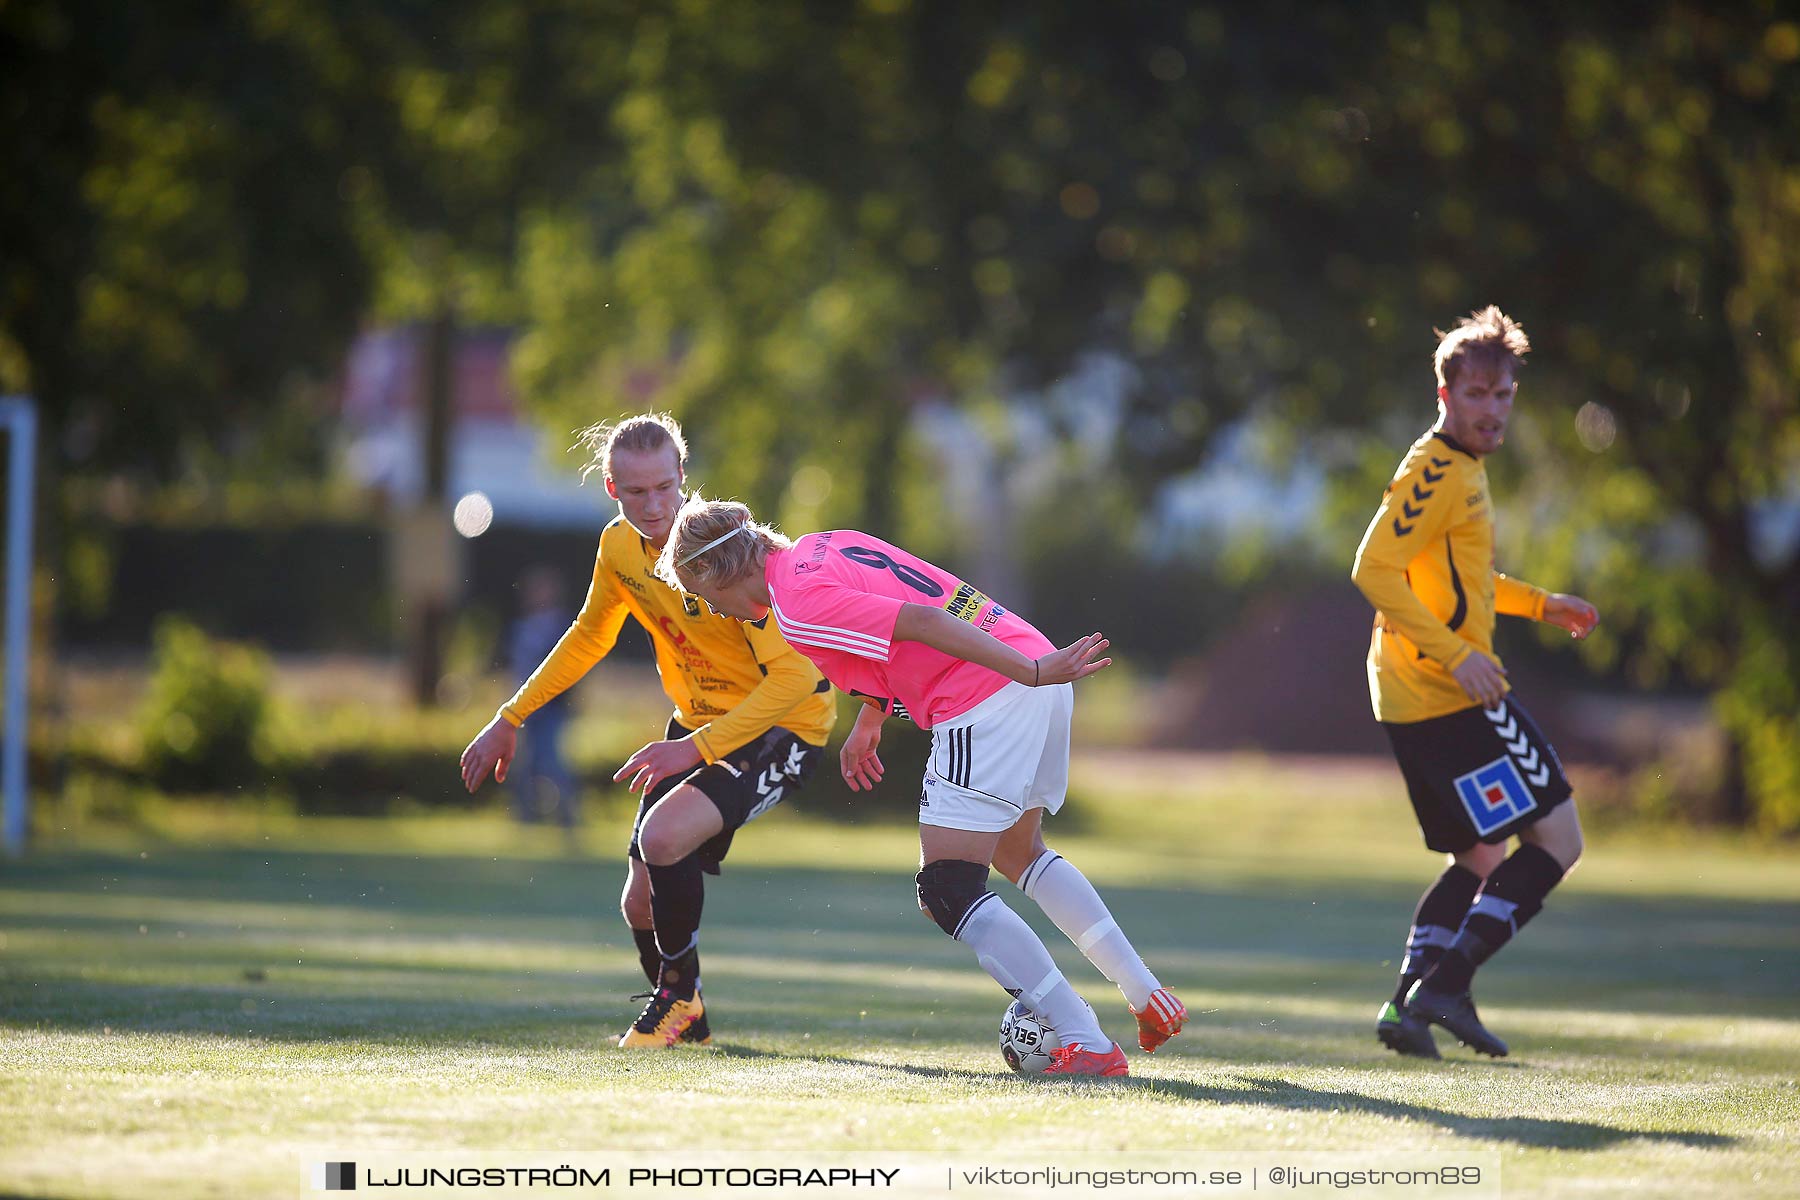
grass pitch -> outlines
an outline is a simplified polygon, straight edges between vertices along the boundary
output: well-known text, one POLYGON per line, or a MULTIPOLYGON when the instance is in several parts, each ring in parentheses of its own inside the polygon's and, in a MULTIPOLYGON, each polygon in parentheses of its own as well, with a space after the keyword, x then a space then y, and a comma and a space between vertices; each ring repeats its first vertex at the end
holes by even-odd
MULTIPOLYGON (((716 1047, 648 1055, 611 1049, 643 982, 617 911, 619 821, 589 830, 582 856, 494 815, 390 822, 173 820, 157 834, 84 836, 0 869, 0 1193, 36 1196, 294 1196, 296 1160, 390 1149, 643 1150, 664 1148, 1380 1150, 1402 1164, 1426 1151, 1498 1151, 1506 1195, 1791 1196, 1800 1180, 1800 856, 1714 836, 1635 840, 1601 834, 1537 923, 1477 980, 1484 1018, 1514 1046, 1509 1061, 1479 1060, 1440 1035, 1444 1063, 1405 1062, 1380 1049, 1371 1032, 1413 906, 1437 859, 1418 848, 1397 776, 1387 767, 1116 755, 1078 760, 1072 812, 1049 823, 1050 842, 1093 876, 1140 950, 1194 1013, 1187 1033, 1153 1058, 1132 1052, 1134 1077, 1120 1085, 1017 1079, 1001 1063, 994 1038, 1006 997, 912 906, 913 831, 832 826, 777 813, 742 834, 724 877, 710 881, 702 948, 716 1047)), ((1039 927, 1060 963, 1122 1042, 1133 1028, 1121 999, 1028 904, 996 876, 996 889, 1039 927)))

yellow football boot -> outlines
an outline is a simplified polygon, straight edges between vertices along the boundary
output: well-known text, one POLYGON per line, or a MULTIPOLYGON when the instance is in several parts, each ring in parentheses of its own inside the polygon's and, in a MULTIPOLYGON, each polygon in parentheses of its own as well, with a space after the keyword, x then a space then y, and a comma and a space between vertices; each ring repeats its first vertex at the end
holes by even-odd
POLYGON ((698 993, 691 997, 679 997, 666 988, 660 988, 650 995, 649 1001, 633 1025, 618 1041, 620 1048, 651 1048, 672 1047, 682 1040, 685 1033, 704 1016, 704 1005, 698 993))

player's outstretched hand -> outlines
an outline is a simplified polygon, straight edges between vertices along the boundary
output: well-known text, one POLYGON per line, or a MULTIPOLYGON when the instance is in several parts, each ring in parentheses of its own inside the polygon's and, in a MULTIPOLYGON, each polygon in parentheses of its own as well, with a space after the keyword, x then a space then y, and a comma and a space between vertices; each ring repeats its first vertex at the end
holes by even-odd
POLYGON ((1093 633, 1068 646, 1037 659, 1037 686, 1048 686, 1082 679, 1110 665, 1111 658, 1093 659, 1109 647, 1109 642, 1101 633, 1093 633))
POLYGON ((517 729, 502 716, 496 715, 465 749, 460 760, 462 778, 467 790, 473 794, 492 772, 497 782, 505 782, 508 768, 516 753, 517 729))
POLYGON ((1571 594, 1555 593, 1546 598, 1543 619, 1567 630, 1577 640, 1583 639, 1591 633, 1597 625, 1599 618, 1596 607, 1580 597, 1571 594))
POLYGON ((691 739, 683 738, 649 743, 634 753, 612 778, 614 782, 629 779, 627 785, 628 791, 646 793, 664 779, 690 770, 704 762, 701 752, 691 739))
POLYGON ((1472 649, 1468 656, 1450 672, 1469 696, 1489 709, 1496 708, 1504 698, 1506 672, 1500 665, 1481 651, 1472 649))
POLYGON ((871 790, 881 781, 884 769, 877 752, 881 734, 880 720, 868 721, 859 719, 847 737, 840 751, 840 768, 843 779, 852 791, 871 790))

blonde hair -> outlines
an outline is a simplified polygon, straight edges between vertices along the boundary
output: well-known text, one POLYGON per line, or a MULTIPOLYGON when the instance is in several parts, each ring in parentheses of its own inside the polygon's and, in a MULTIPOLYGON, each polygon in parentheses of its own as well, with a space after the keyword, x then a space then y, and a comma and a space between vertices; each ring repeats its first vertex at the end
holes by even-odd
POLYGON ((1440 387, 1451 387, 1464 365, 1495 370, 1505 366, 1515 371, 1531 348, 1528 337, 1520 325, 1493 304, 1472 312, 1448 332, 1433 329, 1440 340, 1434 355, 1435 376, 1440 387))
POLYGON ((676 517, 655 569, 657 576, 673 586, 692 593, 702 586, 727 587, 754 572, 771 551, 791 548, 793 542, 772 527, 756 522, 747 506, 734 501, 707 500, 697 494, 685 502, 676 517))
POLYGON ((678 467, 685 473, 688 456, 688 448, 678 421, 666 411, 633 415, 616 423, 600 422, 578 431, 573 449, 586 447, 590 459, 581 469, 582 480, 595 470, 601 471, 603 478, 611 478, 612 457, 615 451, 649 452, 672 446, 676 453, 678 467))

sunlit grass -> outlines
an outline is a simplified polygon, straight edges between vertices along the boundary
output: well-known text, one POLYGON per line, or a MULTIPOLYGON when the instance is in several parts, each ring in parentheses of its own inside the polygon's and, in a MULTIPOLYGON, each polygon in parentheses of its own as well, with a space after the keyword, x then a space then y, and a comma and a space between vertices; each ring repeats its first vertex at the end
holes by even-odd
MULTIPOLYGON (((1396 781, 1376 765, 1121 756, 1080 761, 1071 813, 1051 842, 1094 875, 1140 948, 1196 1013, 1189 1032, 1115 1088, 1016 1080, 992 1045, 1004 999, 968 957, 911 907, 916 835, 904 826, 845 826, 776 815, 746 831, 708 897, 705 969, 717 1047, 635 1056, 610 1048, 642 981, 616 908, 624 816, 611 812, 573 844, 486 812, 362 822, 173 804, 149 831, 87 830, 80 844, 53 842, 0 877, 0 1190, 38 1196, 292 1195, 297 1161, 388 1149, 831 1148, 1117 1148, 1498 1150, 1508 1195, 1784 1195, 1800 1166, 1793 1139, 1800 1122, 1800 860, 1720 836, 1674 843, 1602 837, 1538 923, 1481 976, 1483 1013, 1516 1047, 1500 1064, 1448 1047, 1442 1065, 1387 1057, 1369 1033, 1415 898, 1436 863, 1420 849, 1396 781)), ((1131 1029, 1118 996, 1039 918, 1048 943, 1117 1038, 1131 1029)), ((996 879, 997 891, 1029 916, 1033 907, 996 879)))

